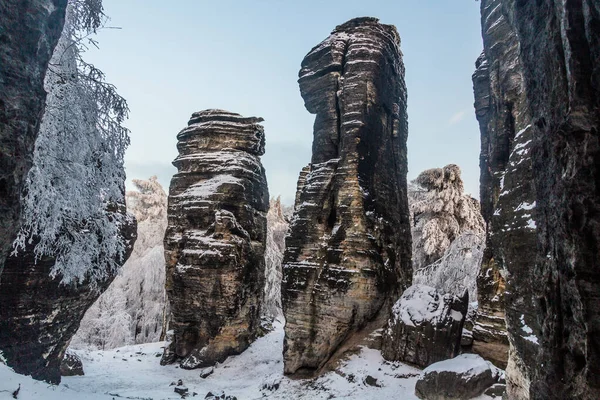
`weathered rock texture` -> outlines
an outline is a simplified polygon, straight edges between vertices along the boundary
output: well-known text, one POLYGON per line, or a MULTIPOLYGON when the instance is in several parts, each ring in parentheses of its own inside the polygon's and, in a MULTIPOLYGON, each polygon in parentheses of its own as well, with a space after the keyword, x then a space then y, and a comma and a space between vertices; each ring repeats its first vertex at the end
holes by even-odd
POLYGON ((492 217, 492 249, 499 249, 494 259, 497 264, 501 258, 507 273, 505 307, 511 349, 507 377, 507 394, 512 398, 600 398, 600 294, 599 241, 600 233, 599 192, 600 146, 598 135, 600 118, 600 3, 590 0, 567 1, 559 2, 482 0, 483 34, 488 69, 481 60, 475 78, 476 106, 480 122, 486 120, 502 128, 505 132, 482 127, 482 197, 486 219, 493 213, 498 213, 496 228, 492 217), (489 76, 490 97, 487 108, 483 87, 485 73, 489 76), (506 172, 503 179, 485 172, 489 167, 493 174, 502 163, 506 172), (506 161, 495 161, 494 154, 506 161))
POLYGON ((436 362, 457 356, 459 354, 462 331, 468 307, 468 294, 466 290, 461 297, 445 293, 427 285, 413 285, 406 290, 392 309, 392 316, 382 338, 382 356, 389 361, 402 361, 424 367, 436 362))
POLYGON ((460 400, 470 399, 481 395, 485 390, 501 380, 501 376, 500 371, 488 362, 477 355, 473 354, 464 354, 457 357, 436 363, 425 369, 417 382, 415 386, 415 393, 420 399, 435 400, 449 400, 453 399, 460 400))
POLYGON ((259 333, 262 291, 265 279, 266 214, 269 207, 269 198, 264 169, 259 158, 264 152, 265 141, 261 118, 247 117, 221 110, 206 110, 192 114, 188 126, 177 135, 179 155, 173 163, 179 170, 171 181, 168 211, 168 225, 165 237, 166 285, 171 311, 170 328, 174 330, 174 339, 165 351, 162 364, 180 360, 183 368, 203 367, 221 362, 230 355, 238 354, 245 350, 259 333))
POLYGON ((530 326, 541 347, 536 361, 525 360, 530 367, 530 397, 538 399, 565 398, 598 399, 600 395, 600 207, 600 2, 592 0, 567 1, 558 2, 503 2, 503 10, 513 23, 519 39, 525 91, 532 118, 533 156, 538 254, 533 275, 533 295, 536 299, 538 324, 530 326))
POLYGON ((402 289, 410 285, 412 274, 410 254, 411 246, 406 183, 407 162, 406 155, 407 126, 404 72, 398 34, 393 26, 383 25, 373 18, 357 18, 337 27, 328 38, 310 51, 303 61, 299 76, 300 88, 307 110, 315 115, 312 162, 307 177, 301 175, 291 232, 286 241, 282 296, 285 318, 284 371, 289 374, 299 371, 313 371, 322 367, 341 344, 355 332, 377 316, 387 302, 398 297, 402 289))
POLYGON ((479 311, 473 331, 473 350, 501 367, 506 369, 508 353, 507 344, 511 343, 510 359, 506 378, 521 387, 522 392, 528 392, 528 367, 525 361, 536 351, 537 341, 534 332, 539 332, 536 319, 538 310, 530 289, 537 284, 533 274, 536 257, 536 210, 531 153, 532 141, 531 117, 527 105, 520 58, 518 38, 510 22, 504 14, 499 0, 482 2, 482 28, 484 40, 484 52, 477 62, 477 70, 473 76, 476 114, 480 124, 481 134, 481 192, 482 212, 488 226, 487 245, 478 279, 479 299, 479 311))
MULTIPOLYGON (((32 243, 27 249, 7 258, 0 285, 0 349, 7 360, 7 364, 19 373, 30 375, 34 378, 54 383, 60 382, 60 366, 70 341, 77 330, 86 311, 115 278, 116 273, 92 285, 86 281, 78 285, 61 284, 62 275, 51 279, 50 274, 56 260, 51 257, 44 257, 36 261, 32 243)), ((131 253, 136 237, 136 221, 131 215, 126 224, 121 225, 121 233, 128 244, 125 253, 119 263, 124 263, 131 253)), ((118 207, 118 212, 125 213, 125 205, 118 207)))
POLYGON ((43 84, 49 61, 60 36, 64 22, 67 0, 3 0, 0 4, 0 275, 10 248, 21 226, 20 205, 20 197, 27 174, 32 164, 34 145, 44 108, 46 96, 43 84))

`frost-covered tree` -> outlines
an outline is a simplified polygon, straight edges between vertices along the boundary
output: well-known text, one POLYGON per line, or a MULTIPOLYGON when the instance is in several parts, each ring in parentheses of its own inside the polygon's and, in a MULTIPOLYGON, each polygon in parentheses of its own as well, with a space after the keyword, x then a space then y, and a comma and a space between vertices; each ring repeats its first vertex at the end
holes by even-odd
POLYGON ((480 234, 484 232, 485 226, 480 210, 478 201, 464 193, 464 186, 462 181, 460 167, 451 163, 443 168, 435 168, 424 171, 413 181, 409 189, 410 214, 412 223, 413 243, 413 269, 418 269, 435 261, 442 257, 453 241, 463 232, 470 231, 480 234))
POLYGON ((51 276, 59 276, 63 283, 80 283, 86 280, 93 286, 99 281, 112 276, 120 266, 126 246, 118 230, 128 216, 118 212, 118 205, 124 202, 124 183, 123 155, 129 143, 128 131, 122 124, 128 113, 127 104, 111 84, 106 83, 102 72, 81 58, 88 44, 96 44, 91 37, 106 20, 102 10, 101 0, 69 0, 63 33, 55 49, 43 84, 48 94, 33 157, 33 165, 28 175, 23 200, 23 226, 14 245, 14 255, 31 245, 37 257, 50 256, 56 259, 51 276))
POLYGON ((476 298, 476 278, 479 270, 485 244, 485 224, 480 212, 479 202, 464 192, 460 168, 453 163, 442 168, 429 169, 421 173, 409 186, 409 197, 413 242, 413 283, 432 286, 445 292, 459 295, 468 288, 470 300, 476 298))
POLYGON ((107 348, 119 347, 131 343, 145 343, 159 341, 163 325, 163 316, 165 305, 165 265, 163 239, 167 224, 167 195, 155 176, 147 180, 132 180, 138 191, 129 191, 126 196, 128 211, 134 214, 138 222, 138 237, 131 256, 123 267, 121 273, 88 311, 81 322, 81 326, 72 344, 73 348, 89 347, 100 347, 94 335, 99 334, 104 338, 103 346, 107 348), (111 318, 107 321, 99 321, 107 316, 102 305, 110 303, 114 299, 122 299, 120 312, 124 312, 128 317, 111 318), (127 321, 127 335, 122 334, 122 324, 127 321))
POLYGON ((265 283, 263 309, 263 315, 271 319, 276 318, 282 315, 281 296, 282 264, 285 247, 285 237, 287 233, 289 224, 286 218, 286 207, 281 204, 280 196, 276 199, 271 198, 269 211, 267 215, 267 240, 265 254, 266 269, 265 272, 266 278, 265 283))

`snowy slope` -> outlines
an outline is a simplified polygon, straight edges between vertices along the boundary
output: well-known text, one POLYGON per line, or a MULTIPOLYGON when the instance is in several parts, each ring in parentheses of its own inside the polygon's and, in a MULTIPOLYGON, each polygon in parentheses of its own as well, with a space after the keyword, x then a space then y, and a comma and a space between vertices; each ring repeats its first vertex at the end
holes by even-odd
POLYGON ((160 366, 159 362, 164 342, 129 346, 107 351, 76 351, 83 360, 86 375, 79 377, 64 377, 60 386, 52 386, 14 373, 0 363, 0 399, 11 399, 11 393, 21 383, 22 387, 18 398, 25 400, 34 399, 57 400, 108 400, 113 398, 146 399, 181 399, 170 384, 181 378, 191 394, 196 391, 197 396, 190 395, 187 399, 203 399, 209 391, 223 390, 227 395, 237 396, 238 400, 268 399, 300 399, 313 400, 337 398, 354 400, 383 399, 416 399, 414 388, 420 370, 403 364, 386 362, 377 350, 362 348, 359 354, 353 355, 339 368, 316 379, 294 380, 283 377, 282 353, 283 325, 278 322, 274 331, 259 339, 243 354, 230 358, 216 367, 213 374, 204 379, 199 377, 200 370, 183 370, 175 366, 160 366), (365 382, 368 375, 378 380, 375 387, 365 382), (275 386, 278 382, 278 388, 270 390, 265 386, 275 386))

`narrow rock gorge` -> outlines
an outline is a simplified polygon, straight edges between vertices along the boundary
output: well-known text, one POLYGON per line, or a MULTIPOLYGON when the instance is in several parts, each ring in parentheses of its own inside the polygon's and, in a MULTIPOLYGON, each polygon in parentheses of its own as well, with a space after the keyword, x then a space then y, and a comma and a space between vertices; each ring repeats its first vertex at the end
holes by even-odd
MULTIPOLYGON (((26 249, 7 258, 0 286, 0 349, 8 363, 16 372, 55 384, 60 382, 60 366, 70 341, 77 331, 84 314, 116 277, 117 271, 102 279, 93 283, 88 280, 75 284, 63 284, 61 275, 51 278, 51 272, 56 262, 56 258, 47 256, 37 260, 33 244, 26 249)), ((136 220, 129 215, 119 229, 119 233, 128 245, 117 263, 122 265, 130 255, 136 238, 136 220)), ((126 217, 125 204, 108 208, 108 212, 126 217)))
POLYGON ((484 53, 477 63, 477 70, 474 76, 475 106, 482 133, 481 176, 481 197, 483 213, 488 225, 488 248, 481 271, 479 332, 473 332, 484 343, 500 342, 502 313, 504 308, 510 348, 507 371, 507 393, 510 398, 525 399, 600 398, 600 299, 600 271, 598 267, 600 225, 598 180, 600 153, 598 131, 600 120, 600 5, 593 1, 539 2, 513 2, 498 0, 486 0, 481 3, 484 53))
POLYGON ((264 154, 265 139, 262 118, 247 117, 221 110, 206 110, 193 114, 186 128, 177 135, 179 155, 173 163, 179 169, 172 179, 169 193, 168 226, 165 235, 166 286, 171 311, 170 329, 174 331, 173 341, 165 351, 161 363, 179 362, 182 368, 188 369, 212 365, 245 350, 260 332, 261 302, 265 279, 266 214, 270 205, 265 173, 259 157, 264 154))
POLYGON ((285 318, 284 369, 285 374, 311 373, 324 366, 337 349, 356 332, 378 317, 385 321, 392 304, 412 281, 411 242, 408 208, 406 175, 407 171, 406 144, 407 136, 406 91, 399 35, 393 26, 380 24, 375 18, 357 18, 338 26, 329 37, 310 51, 302 62, 299 78, 300 91, 308 111, 315 115, 312 162, 300 175, 294 214, 284 256, 282 298, 285 318))
POLYGON ((43 83, 51 56, 61 34, 68 0, 3 0, 0 4, 0 41, 2 49, 0 55, 0 275, 11 246, 21 226, 21 214, 20 197, 28 171, 31 167, 33 150, 44 108, 46 94, 43 83))

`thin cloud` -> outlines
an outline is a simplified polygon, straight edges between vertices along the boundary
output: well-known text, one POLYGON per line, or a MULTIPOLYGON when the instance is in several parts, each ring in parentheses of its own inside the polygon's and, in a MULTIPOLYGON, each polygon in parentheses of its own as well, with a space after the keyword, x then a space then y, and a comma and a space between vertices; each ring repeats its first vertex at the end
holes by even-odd
POLYGON ((466 110, 462 110, 456 113, 449 119, 448 124, 450 126, 454 125, 460 122, 465 118, 466 114, 466 110))

